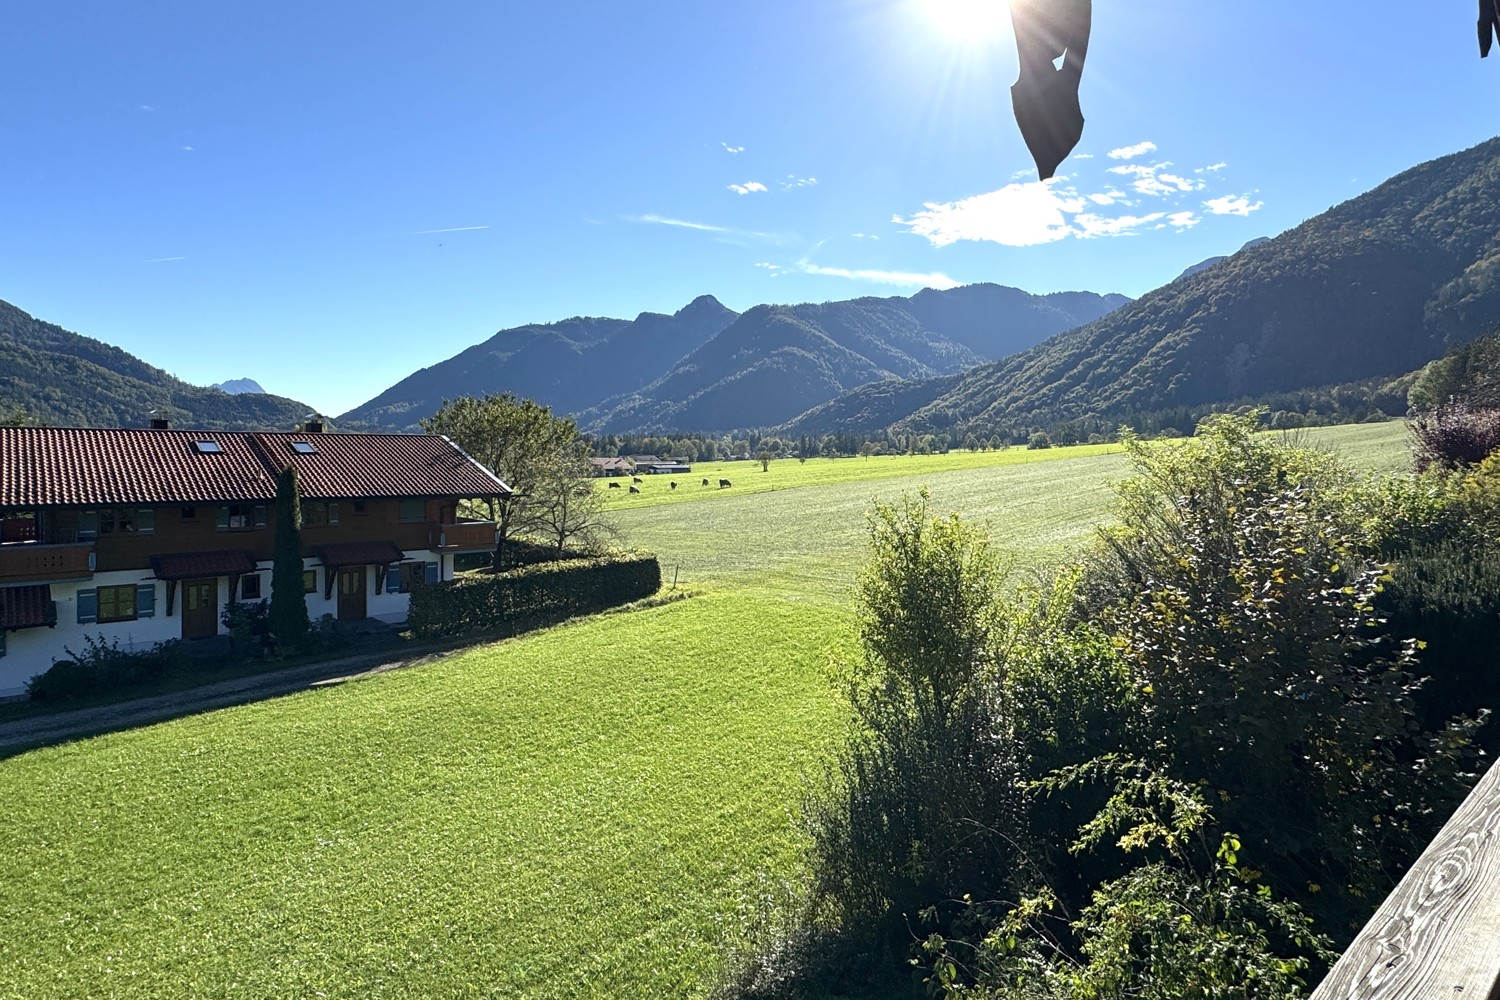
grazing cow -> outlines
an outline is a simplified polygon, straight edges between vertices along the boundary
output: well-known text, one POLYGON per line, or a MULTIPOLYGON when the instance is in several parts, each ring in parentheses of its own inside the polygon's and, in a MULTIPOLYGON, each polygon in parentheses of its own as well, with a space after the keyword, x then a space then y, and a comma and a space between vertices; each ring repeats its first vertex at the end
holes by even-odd
POLYGON ((629 493, 634 494, 638 494, 641 492, 638 486, 633 485, 629 487, 629 493))
POLYGON ((677 483, 674 481, 670 481, 669 486, 671 490, 675 490, 677 487, 677 483))
POLYGON ((644 481, 639 477, 632 477, 632 482, 636 484, 642 483, 644 481))
POLYGON ((620 485, 617 481, 608 483, 608 488, 619 489, 620 485))
POLYGON ((719 479, 719 488, 726 488, 732 485, 731 481, 727 479, 719 479))
POLYGON ((710 485, 710 480, 707 478, 702 478, 702 484, 705 488, 710 485))

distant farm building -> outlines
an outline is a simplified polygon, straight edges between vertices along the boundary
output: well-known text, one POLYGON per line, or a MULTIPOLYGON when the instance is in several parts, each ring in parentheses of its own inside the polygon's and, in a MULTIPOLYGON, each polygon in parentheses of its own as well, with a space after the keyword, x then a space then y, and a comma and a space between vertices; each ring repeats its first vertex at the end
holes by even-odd
POLYGON ((632 474, 633 468, 628 459, 621 457, 591 457, 590 461, 594 471, 594 475, 602 477, 612 477, 627 476, 632 474))

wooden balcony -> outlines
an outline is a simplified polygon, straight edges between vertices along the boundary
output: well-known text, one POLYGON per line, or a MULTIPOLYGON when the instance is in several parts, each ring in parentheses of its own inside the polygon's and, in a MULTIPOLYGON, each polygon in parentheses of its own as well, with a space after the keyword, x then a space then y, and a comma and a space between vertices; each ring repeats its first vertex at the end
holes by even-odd
POLYGON ((1500 996, 1500 767, 1492 766, 1337 962, 1314 993, 1311 1000, 1412 1000, 1434 998, 1486 999, 1500 996))
POLYGON ((90 579, 93 575, 93 542, 64 544, 48 544, 26 543, 0 545, 0 583, 45 583, 90 579))
POLYGON ((496 543, 496 526, 494 522, 485 521, 481 522, 466 522, 451 524, 430 524, 430 547, 435 550, 446 552, 465 552, 494 550, 496 543))

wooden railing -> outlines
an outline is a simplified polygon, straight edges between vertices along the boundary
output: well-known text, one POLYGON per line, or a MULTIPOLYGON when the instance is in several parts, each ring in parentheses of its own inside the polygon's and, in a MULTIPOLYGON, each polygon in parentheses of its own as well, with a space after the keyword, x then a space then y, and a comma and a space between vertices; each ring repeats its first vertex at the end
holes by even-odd
POLYGON ((1394 1000, 1398 998, 1447 998, 1451 1000, 1500 1000, 1500 769, 1492 766, 1355 939, 1315 992, 1311 1000, 1394 1000))
POLYGON ((93 543, 53 544, 20 543, 0 545, 0 583, 50 582, 91 578, 93 574, 92 563, 93 543))
POLYGON ((430 524, 430 547, 436 550, 447 551, 477 551, 493 549, 496 543, 496 526, 494 522, 464 522, 452 524, 430 524))

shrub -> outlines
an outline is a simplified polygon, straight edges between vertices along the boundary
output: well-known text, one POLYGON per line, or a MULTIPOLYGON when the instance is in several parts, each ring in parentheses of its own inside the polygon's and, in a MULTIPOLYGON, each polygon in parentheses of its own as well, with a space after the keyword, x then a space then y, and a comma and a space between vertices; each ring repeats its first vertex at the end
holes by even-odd
POLYGON ((130 652, 121 648, 118 640, 85 635, 85 649, 81 653, 65 647, 68 659, 56 661, 50 669, 30 679, 27 684, 28 697, 34 701, 63 701, 138 685, 152 681, 181 664, 180 645, 175 641, 159 643, 146 651, 130 652))
POLYGON ((1043 431, 1037 431, 1028 438, 1026 447, 1031 450, 1046 449, 1052 447, 1052 442, 1048 434, 1043 431))
POLYGON ((262 600, 253 602, 234 602, 225 607, 221 615, 221 621, 230 634, 233 648, 240 656, 262 656, 269 652, 272 641, 268 601, 262 600))
POLYGON ((1415 468, 1419 471, 1434 468, 1454 470, 1479 464, 1500 446, 1500 409, 1475 409, 1462 402, 1453 401, 1409 419, 1415 468))
POLYGON ((581 559, 542 564, 490 575, 481 575, 444 583, 418 585, 411 594, 407 625, 418 638, 435 638, 508 627, 530 619, 560 619, 594 612, 653 595, 661 586, 661 570, 657 558, 651 554, 581 559))

